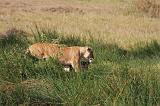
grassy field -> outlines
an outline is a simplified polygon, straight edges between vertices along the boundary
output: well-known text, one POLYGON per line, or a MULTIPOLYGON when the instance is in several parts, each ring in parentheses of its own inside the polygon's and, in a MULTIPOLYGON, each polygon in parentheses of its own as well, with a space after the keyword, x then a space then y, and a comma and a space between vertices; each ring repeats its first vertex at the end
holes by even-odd
POLYGON ((18 105, 61 105, 70 105, 68 106, 77 105, 102 105, 125 106, 131 105, 135 106, 142 105, 153 105, 157 106, 160 105, 160 71, 159 67, 160 59, 160 46, 155 40, 150 43, 143 47, 137 44, 136 48, 129 51, 120 48, 115 44, 107 44, 101 43, 101 40, 96 40, 92 38, 80 40, 78 37, 73 36, 65 37, 59 34, 55 31, 38 31, 38 33, 35 33, 32 41, 28 40, 25 36, 26 33, 22 31, 17 31, 13 30, 10 34, 8 39, 1 40, 0 69, 0 80, 1 84, 0 89, 0 104, 5 106, 18 105), (83 70, 79 73, 72 72, 68 73, 64 72, 60 64, 56 60, 52 59, 47 61, 43 60, 36 60, 25 54, 26 49, 31 43, 40 42, 50 42, 57 41, 62 44, 73 45, 89 45, 94 48, 95 61, 91 65, 88 70, 83 70))
POLYGON ((0 1, 0 30, 1 34, 0 43, 0 106, 59 106, 63 105, 68 106, 118 106, 160 106, 160 43, 159 45, 160 37, 160 17, 154 17, 150 14, 151 8, 146 12, 140 11, 139 7, 135 7, 134 0, 59 0, 10 0, 0 1), (61 44, 65 44, 70 46, 75 45, 83 46, 88 45, 92 47, 94 51, 95 58, 94 63, 90 65, 88 70, 83 70, 79 73, 71 72, 67 73, 63 71, 61 64, 59 64, 57 60, 52 59, 46 60, 38 60, 25 54, 26 47, 36 42, 57 42, 61 44), (17 28, 4 32, 9 28, 13 28, 13 27, 17 28))

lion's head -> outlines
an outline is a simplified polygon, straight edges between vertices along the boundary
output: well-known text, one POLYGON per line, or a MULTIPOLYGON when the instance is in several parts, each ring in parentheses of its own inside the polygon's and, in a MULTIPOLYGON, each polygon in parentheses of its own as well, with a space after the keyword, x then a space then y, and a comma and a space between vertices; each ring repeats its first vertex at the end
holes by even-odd
POLYGON ((91 64, 94 59, 93 51, 91 47, 81 47, 80 50, 81 57, 88 60, 89 64, 90 62, 91 64))

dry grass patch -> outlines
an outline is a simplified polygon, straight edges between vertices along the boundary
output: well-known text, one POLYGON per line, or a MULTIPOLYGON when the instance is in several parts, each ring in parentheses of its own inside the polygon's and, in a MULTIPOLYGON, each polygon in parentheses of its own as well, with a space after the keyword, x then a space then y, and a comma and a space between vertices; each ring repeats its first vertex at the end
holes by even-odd
POLYGON ((7 81, 3 81, 0 85, 0 92, 11 93, 15 91, 16 91, 17 87, 21 87, 25 90, 27 91, 30 90, 42 90, 42 89, 47 91, 51 91, 52 90, 52 86, 48 81, 44 80, 31 79, 27 79, 29 80, 26 80, 16 84, 16 83, 9 82, 7 81))
POLYGON ((64 13, 72 13, 76 12, 77 13, 84 14, 85 13, 83 9, 71 7, 64 7, 58 6, 60 7, 55 7, 43 8, 40 10, 47 12, 51 12, 64 13))
POLYGON ((150 16, 153 17, 159 17, 160 15, 160 2, 157 0, 137 0, 135 4, 136 5, 136 9, 141 12, 146 13, 150 16))
POLYGON ((23 87, 23 88, 27 90, 32 89, 44 89, 45 87, 45 90, 50 90, 51 91, 52 90, 52 86, 48 81, 44 80, 43 80, 30 79, 23 81, 19 84, 23 87))
POLYGON ((15 91, 15 84, 7 81, 3 81, 5 82, 1 82, 0 87, 0 92, 10 93, 14 91, 15 91))
MULTIPOLYGON (((152 18, 145 16, 138 16, 144 14, 142 10, 137 12, 131 7, 134 13, 139 13, 133 15, 130 10, 128 14, 128 9, 131 5, 133 0, 129 1, 125 0, 87 0, 89 1, 83 0, 60 0, 62 1, 54 0, 48 0, 44 1, 40 0, 28 0, 30 1, 25 0, 20 2, 20 0, 13 1, 9 0, 10 5, 5 1, 0 1, 0 27, 0 32, 4 32, 8 27, 15 27, 23 30, 28 32, 32 34, 31 28, 35 32, 35 24, 46 29, 56 30, 57 32, 62 34, 66 36, 67 35, 72 35, 90 37, 91 34, 95 38, 101 38, 103 42, 112 43, 116 43, 121 47, 128 48, 136 43, 140 41, 144 41, 148 42, 152 39, 156 39, 160 41, 159 35, 160 33, 159 29, 160 25, 160 22, 158 18, 152 18), (128 15, 124 14, 127 10, 128 15)), ((140 3, 137 4, 141 6, 140 3)), ((141 0, 138 2, 143 1, 141 0)))

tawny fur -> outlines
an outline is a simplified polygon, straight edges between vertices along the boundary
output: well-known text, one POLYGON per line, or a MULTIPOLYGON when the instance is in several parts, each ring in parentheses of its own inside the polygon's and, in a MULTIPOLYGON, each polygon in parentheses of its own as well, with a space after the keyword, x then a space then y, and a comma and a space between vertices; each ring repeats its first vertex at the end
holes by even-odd
POLYGON ((27 53, 28 52, 33 56, 37 57, 38 58, 45 58, 54 57, 58 58, 59 62, 62 64, 68 66, 66 65, 71 65, 73 69, 77 72, 80 70, 80 59, 83 57, 87 59, 92 58, 93 58, 93 51, 92 53, 91 48, 87 47, 88 46, 84 47, 76 46, 71 47, 61 46, 57 44, 49 43, 36 43, 32 45, 27 49, 27 53), (88 50, 90 49, 90 51, 88 50))

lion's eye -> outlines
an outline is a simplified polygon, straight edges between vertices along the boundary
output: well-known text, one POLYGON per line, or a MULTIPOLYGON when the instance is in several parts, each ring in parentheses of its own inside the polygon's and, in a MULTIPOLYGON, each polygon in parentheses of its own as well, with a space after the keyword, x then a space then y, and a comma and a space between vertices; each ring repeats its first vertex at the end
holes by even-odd
POLYGON ((90 51, 93 49, 89 48, 86 50, 90 51))

